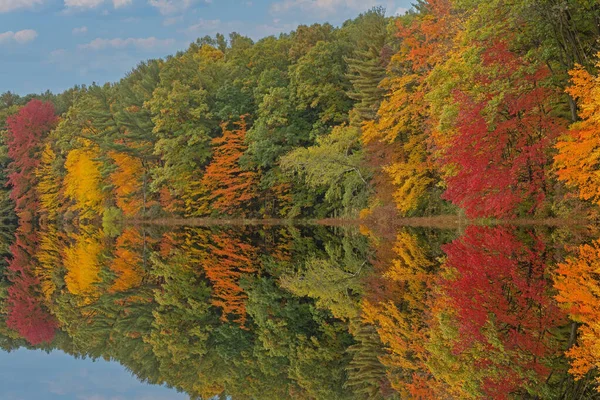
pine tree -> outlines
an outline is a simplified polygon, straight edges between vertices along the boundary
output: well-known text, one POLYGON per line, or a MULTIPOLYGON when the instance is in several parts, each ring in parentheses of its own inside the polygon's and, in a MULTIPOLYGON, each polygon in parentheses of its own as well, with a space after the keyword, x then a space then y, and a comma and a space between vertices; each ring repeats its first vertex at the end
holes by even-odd
POLYGON ((386 60, 383 55, 386 45, 387 35, 387 20, 385 16, 385 10, 381 7, 377 7, 361 15, 352 23, 356 25, 355 34, 358 38, 357 47, 352 56, 345 58, 348 68, 347 76, 352 84, 352 89, 346 93, 350 98, 357 101, 354 107, 359 122, 376 119, 377 111, 384 94, 384 89, 379 86, 386 74, 386 60))

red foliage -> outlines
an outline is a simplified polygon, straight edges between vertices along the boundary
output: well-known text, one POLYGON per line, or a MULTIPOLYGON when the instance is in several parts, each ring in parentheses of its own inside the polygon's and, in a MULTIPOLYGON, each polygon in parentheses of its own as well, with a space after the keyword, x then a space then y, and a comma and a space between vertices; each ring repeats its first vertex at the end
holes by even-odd
POLYGON ((551 161, 549 152, 554 140, 566 126, 565 121, 549 114, 547 110, 554 91, 539 85, 548 73, 547 67, 539 67, 533 72, 527 72, 528 64, 506 48, 506 44, 498 43, 486 50, 482 57, 487 73, 479 75, 475 86, 486 87, 483 100, 475 100, 474 96, 461 92, 455 92, 455 98, 460 107, 457 126, 457 133, 445 154, 442 162, 455 166, 456 174, 447 179, 448 188, 443 197, 464 208, 470 217, 514 217, 520 204, 527 203, 527 212, 534 212, 543 201, 547 190, 546 171, 551 161), (510 88, 506 94, 491 88, 505 86, 510 88), (503 81, 508 85, 491 85, 492 81, 503 81))
POLYGON ((51 342, 54 337, 57 324, 53 317, 48 312, 43 305, 43 295, 40 290, 39 279, 35 276, 33 262, 31 254, 35 239, 32 235, 26 236, 22 233, 17 233, 16 242, 11 246, 10 251, 13 256, 8 265, 9 277, 12 284, 8 289, 8 296, 7 301, 8 309, 7 326, 15 330, 32 345, 51 342))
POLYGON ((458 354, 479 344, 490 351, 490 355, 479 359, 477 367, 500 371, 495 378, 486 378, 482 384, 487 398, 504 398, 510 393, 523 386, 527 378, 523 375, 523 371, 534 371, 541 380, 551 371, 543 364, 543 358, 559 353, 551 344, 549 330, 566 322, 565 315, 553 300, 551 290, 552 284, 548 281, 545 260, 545 247, 542 241, 531 234, 527 239, 531 244, 527 245, 517 239, 513 228, 491 228, 470 226, 462 238, 456 240, 443 248, 447 255, 447 267, 455 270, 458 275, 457 280, 447 280, 440 282, 456 311, 460 339, 454 345, 454 352, 458 354), (485 335, 486 326, 490 321, 494 324, 505 353, 511 362, 499 362, 492 357, 494 346, 485 335))
POLYGON ((26 210, 37 210, 37 198, 34 187, 37 181, 34 173, 39 163, 40 158, 38 156, 43 136, 55 127, 58 120, 55 114, 53 104, 34 99, 21 108, 17 114, 7 119, 8 133, 7 138, 8 154, 12 161, 9 165, 8 183, 12 186, 11 197, 16 203, 16 211, 19 216, 26 219, 26 210))

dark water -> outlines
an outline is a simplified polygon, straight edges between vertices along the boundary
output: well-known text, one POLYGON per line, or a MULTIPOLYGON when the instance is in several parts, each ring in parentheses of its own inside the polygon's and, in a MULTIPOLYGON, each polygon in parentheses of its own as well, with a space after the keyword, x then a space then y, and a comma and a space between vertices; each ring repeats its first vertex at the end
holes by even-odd
POLYGON ((71 398, 76 399, 168 399, 185 398, 280 399, 527 398, 570 399, 596 398, 593 345, 596 341, 600 271, 593 235, 567 228, 498 226, 449 229, 406 228, 382 236, 360 227, 197 227, 172 230, 132 227, 116 231, 92 227, 21 227, 9 249, 1 293, 0 345, 7 353, 0 353, 1 399, 71 398), (570 362, 577 367, 578 381, 569 372, 570 362))

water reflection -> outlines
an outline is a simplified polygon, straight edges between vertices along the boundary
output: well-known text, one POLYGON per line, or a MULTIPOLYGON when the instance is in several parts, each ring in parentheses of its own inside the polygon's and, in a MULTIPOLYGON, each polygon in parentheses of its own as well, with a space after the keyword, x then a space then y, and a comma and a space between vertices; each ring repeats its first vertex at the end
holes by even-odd
POLYGON ((2 348, 9 350, 22 347, 60 350, 74 356, 116 360, 145 382, 166 385, 197 398, 323 399, 566 398, 592 398, 596 393, 592 382, 598 362, 598 245, 555 229, 519 227, 468 227, 463 232, 404 228, 386 239, 365 229, 333 227, 189 227, 178 229, 127 227, 118 232, 93 226, 21 226, 17 232, 4 273, 0 331, 2 348))

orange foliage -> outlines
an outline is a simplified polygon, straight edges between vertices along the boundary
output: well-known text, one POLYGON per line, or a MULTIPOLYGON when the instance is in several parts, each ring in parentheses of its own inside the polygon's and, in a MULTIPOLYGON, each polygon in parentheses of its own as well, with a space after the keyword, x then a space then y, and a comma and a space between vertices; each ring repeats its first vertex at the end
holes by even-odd
POLYGON ((117 277, 110 290, 114 292, 125 291, 140 286, 144 276, 143 263, 143 259, 140 251, 143 246, 143 239, 137 229, 133 228, 128 228, 117 238, 115 256, 110 267, 112 271, 116 273, 117 277))
POLYGON ((429 116, 429 110, 425 97, 429 91, 427 79, 432 68, 443 60, 447 58, 457 32, 456 15, 450 12, 451 4, 450 0, 429 0, 425 3, 428 13, 417 16, 405 27, 400 20, 397 25, 401 46, 399 52, 392 57, 388 70, 394 72, 380 84, 389 91, 381 104, 376 119, 363 124, 363 143, 368 144, 380 141, 394 147, 399 154, 390 164, 382 166, 396 188, 394 199, 398 209, 404 215, 417 207, 420 200, 437 180, 433 172, 434 168, 429 159, 426 132, 431 129, 432 122, 429 116))
POLYGON ((143 189, 143 182, 141 181, 144 173, 144 169, 140 159, 124 153, 111 152, 109 155, 114 161, 118 169, 110 175, 110 181, 115 187, 116 203, 126 216, 133 216, 137 214, 142 207, 142 203, 140 191, 143 189))
POLYGON ((183 202, 175 196, 173 194, 172 190, 166 186, 162 186, 159 193, 159 203, 164 210, 171 212, 175 212, 183 208, 183 202))
MULTIPOLYGON (((556 145, 559 152, 555 159, 555 167, 557 171, 558 178, 571 187, 578 188, 580 199, 589 200, 600 205, 600 174, 598 174, 598 165, 600 161, 600 157, 597 150, 600 146, 600 76, 593 76, 579 66, 570 72, 572 85, 566 90, 572 97, 578 100, 579 106, 579 115, 582 120, 571 125, 569 132, 560 139, 556 145)), ((600 63, 596 64, 600 67, 600 63)))
POLYGON ((238 129, 228 130, 226 124, 222 124, 223 135, 213 140, 213 144, 216 146, 213 159, 206 169, 202 182, 204 187, 208 193, 208 198, 211 202, 212 208, 226 214, 243 214, 245 206, 256 197, 256 188, 258 184, 258 178, 255 172, 242 170, 239 164, 240 159, 247 147, 244 143, 246 132, 246 123, 243 117, 237 124, 238 129))
POLYGON ((209 250, 203 263, 206 276, 211 281, 213 290, 213 305, 223 310, 222 319, 227 320, 230 316, 234 317, 233 321, 243 326, 246 320, 246 309, 245 305, 247 296, 238 283, 243 274, 256 272, 255 266, 257 254, 254 246, 244 241, 226 233, 220 233, 211 237, 212 244, 209 245, 209 250))
POLYGON ((556 298, 558 302, 563 303, 567 310, 571 319, 580 323, 578 343, 567 352, 567 356, 572 359, 570 372, 577 378, 581 378, 593 368, 600 368, 600 280, 597 275, 600 270, 600 239, 589 245, 583 245, 579 247, 577 257, 568 259, 563 263, 559 264, 555 281, 555 286, 558 291, 556 298))

